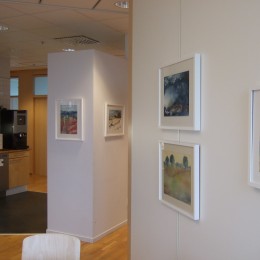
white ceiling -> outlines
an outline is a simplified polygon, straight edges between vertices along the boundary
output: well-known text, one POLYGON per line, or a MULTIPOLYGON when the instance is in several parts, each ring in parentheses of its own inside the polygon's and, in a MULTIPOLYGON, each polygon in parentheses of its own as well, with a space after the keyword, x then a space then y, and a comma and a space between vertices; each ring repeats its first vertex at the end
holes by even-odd
POLYGON ((73 48, 77 50, 88 49, 95 49, 119 56, 125 56, 125 37, 128 33, 128 9, 120 9, 114 5, 115 0, 16 0, 0 0, 0 25, 4 25, 8 26, 9 30, 0 32, 0 57, 9 58, 11 69, 39 68, 47 66, 47 54, 53 52, 59 52, 66 48, 73 48), (80 36, 82 35, 97 40, 99 44, 83 44, 67 41, 68 37, 80 36), (66 37, 65 40, 54 39, 66 37))

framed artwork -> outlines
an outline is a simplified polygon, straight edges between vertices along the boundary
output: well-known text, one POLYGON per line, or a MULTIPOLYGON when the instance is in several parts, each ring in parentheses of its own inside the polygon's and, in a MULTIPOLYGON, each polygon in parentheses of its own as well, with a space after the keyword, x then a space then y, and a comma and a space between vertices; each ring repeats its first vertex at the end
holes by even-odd
POLYGON ((254 89, 250 91, 250 114, 249 147, 249 181, 249 185, 254 187, 256 188, 260 188, 260 88, 258 89, 254 89))
POLYGON ((124 135, 124 119, 125 115, 124 114, 124 110, 125 110, 123 105, 110 104, 106 103, 105 106, 105 134, 104 132, 105 137, 114 136, 119 136, 124 135))
POLYGON ((159 75, 160 81, 159 88, 159 128, 186 130, 193 130, 200 131, 200 54, 195 54, 192 58, 181 60, 171 65, 159 69, 159 75))
POLYGON ((197 144, 179 143, 167 141, 167 142, 160 141, 159 144, 159 200, 166 205, 183 214, 195 220, 199 220, 199 191, 200 187, 199 172, 199 145, 197 144))
POLYGON ((82 99, 57 99, 56 102, 56 139, 65 140, 83 140, 82 121, 82 99))

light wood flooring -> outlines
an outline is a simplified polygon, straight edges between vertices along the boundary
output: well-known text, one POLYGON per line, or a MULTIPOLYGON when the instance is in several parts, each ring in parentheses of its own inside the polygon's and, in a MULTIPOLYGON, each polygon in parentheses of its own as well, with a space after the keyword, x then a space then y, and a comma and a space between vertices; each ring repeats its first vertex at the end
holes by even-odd
MULTIPOLYGON (((129 226, 125 225, 114 232, 94 243, 81 242, 81 260, 128 260, 128 227, 129 226)), ((0 259, 7 260, 16 260, 21 259, 22 244, 23 239, 29 235, 0 235, 0 259)), ((28 186, 28 190, 32 191, 43 192, 47 192, 46 177, 42 176, 34 176, 30 176, 30 183, 28 186)))

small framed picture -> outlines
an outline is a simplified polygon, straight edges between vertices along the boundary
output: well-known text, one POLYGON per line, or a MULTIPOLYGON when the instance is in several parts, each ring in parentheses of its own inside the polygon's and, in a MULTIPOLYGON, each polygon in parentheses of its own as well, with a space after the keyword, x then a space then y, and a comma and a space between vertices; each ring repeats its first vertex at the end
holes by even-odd
POLYGON ((200 217, 199 212, 199 166, 199 144, 178 143, 169 141, 165 142, 160 140, 159 145, 159 198, 161 202, 179 212, 197 221, 200 217))
POLYGON ((105 106, 105 131, 104 133, 105 137, 114 136, 119 136, 124 135, 124 124, 125 110, 123 105, 111 104, 106 103, 105 106))
POLYGON ((56 101, 56 139, 65 140, 83 140, 82 119, 82 99, 59 99, 57 100, 56 101))
POLYGON ((192 58, 181 60, 171 65, 161 68, 159 71, 160 82, 159 87, 159 128, 186 130, 200 130, 200 54, 195 54, 192 58))
POLYGON ((260 188, 260 89, 254 89, 250 91, 250 115, 249 148, 249 185, 254 187, 256 188, 260 188))

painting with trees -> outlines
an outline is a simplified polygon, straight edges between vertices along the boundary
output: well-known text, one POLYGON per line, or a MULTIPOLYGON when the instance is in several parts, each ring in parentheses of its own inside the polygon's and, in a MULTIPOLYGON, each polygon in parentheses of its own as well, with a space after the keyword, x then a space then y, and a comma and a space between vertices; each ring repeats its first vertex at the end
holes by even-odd
POLYGON ((198 174, 199 168, 198 166, 199 162, 199 146, 197 145, 183 144, 171 142, 163 143, 165 142, 160 142, 160 200, 171 206, 176 209, 185 214, 186 213, 190 216, 194 217, 194 212, 196 212, 196 219, 198 214, 197 210, 197 206, 199 203, 199 172, 198 174))
POLYGON ((190 205, 191 203, 191 167, 189 157, 191 156, 188 154, 186 154, 181 151, 179 151, 179 147, 175 145, 176 149, 172 149, 171 145, 166 145, 163 151, 163 165, 164 193, 174 198, 190 205))

